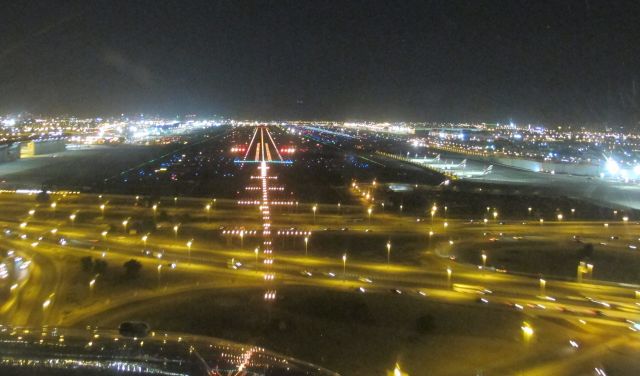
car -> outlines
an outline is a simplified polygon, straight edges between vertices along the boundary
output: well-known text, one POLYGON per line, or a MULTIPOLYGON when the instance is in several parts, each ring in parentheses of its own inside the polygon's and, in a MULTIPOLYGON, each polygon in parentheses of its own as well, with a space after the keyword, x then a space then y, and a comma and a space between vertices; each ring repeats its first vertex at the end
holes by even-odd
POLYGON ((399 294, 398 295, 402 294, 402 291, 398 289, 390 289, 391 292, 395 294, 399 294))

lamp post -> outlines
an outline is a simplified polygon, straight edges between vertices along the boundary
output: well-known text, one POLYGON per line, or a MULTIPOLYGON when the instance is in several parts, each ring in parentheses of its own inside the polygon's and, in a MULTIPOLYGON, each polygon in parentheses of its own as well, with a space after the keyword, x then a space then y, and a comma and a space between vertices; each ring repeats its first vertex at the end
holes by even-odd
POLYGON ((190 266, 191 264, 191 249, 193 242, 193 238, 186 243, 188 250, 188 262, 190 266))
POLYGON ((157 268, 158 286, 159 289, 161 286, 161 274, 162 264, 159 264, 157 268))
POLYGON ((447 287, 449 288, 451 285, 452 273, 452 269, 449 267, 448 266, 446 270, 447 274, 447 287))
POLYGON ((343 265, 343 282, 346 281, 346 265, 347 255, 345 252, 342 257, 343 265))
POLYGON ((99 207, 101 211, 101 215, 103 219, 104 218, 104 214, 106 206, 105 204, 101 204, 99 207))
POLYGON ((158 205, 156 204, 155 203, 152 207, 154 220, 156 218, 158 205))
POLYGON ((312 208, 314 224, 316 223, 316 216, 317 206, 315 203, 312 208))
POLYGON ((308 243, 309 239, 307 235, 304 239, 305 247, 305 256, 308 256, 308 243))
POLYGON ((255 258, 255 268, 256 274, 258 271, 258 261, 259 249, 257 246, 254 250, 255 258))
POLYGON ((211 204, 207 204, 205 207, 205 208, 207 215, 207 222, 211 221, 210 220, 210 216, 211 204))
POLYGON ((148 238, 148 234, 144 234, 146 235, 143 235, 141 239, 143 242, 144 248, 146 248, 148 238))
POLYGON ((89 283, 90 296, 93 296, 93 292, 96 281, 97 276, 93 278, 89 283))
POLYGON ((173 226, 174 236, 174 237, 176 241, 178 237, 178 233, 180 225, 180 224, 177 224, 173 226))
POLYGON ((122 223, 125 234, 127 233, 127 227, 129 220, 130 219, 126 219, 122 221, 122 223))
POLYGON ((483 271, 486 267, 487 254, 483 251, 481 257, 482 257, 482 261, 483 271))
POLYGON ((388 267, 390 264, 390 256, 391 246, 391 242, 390 240, 386 242, 387 254, 387 261, 388 267))
POLYGON ((74 213, 70 215, 69 218, 72 224, 72 228, 74 225, 76 217, 76 214, 74 213))
POLYGON ((540 295, 544 297, 545 295, 546 297, 546 280, 542 278, 540 278, 539 281, 540 295))
POLYGON ((370 206, 367 210, 368 216, 368 221, 370 225, 371 223, 371 219, 372 209, 370 206))
POLYGON ((243 242, 244 234, 244 230, 241 230, 239 236, 240 234, 241 246, 241 250, 243 247, 243 242))

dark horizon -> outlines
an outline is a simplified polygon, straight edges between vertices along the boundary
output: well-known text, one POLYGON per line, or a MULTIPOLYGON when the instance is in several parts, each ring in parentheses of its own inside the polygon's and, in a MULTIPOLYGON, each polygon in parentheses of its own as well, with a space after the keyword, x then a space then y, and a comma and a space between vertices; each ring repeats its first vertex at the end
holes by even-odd
POLYGON ((292 2, 122 1, 67 2, 62 5, 36 1, 6 5, 0 20, 0 113, 71 114, 81 116, 106 116, 124 113, 143 113, 169 116, 188 113, 215 114, 236 118, 475 122, 515 122, 521 124, 596 124, 638 127, 640 118, 640 97, 638 93, 640 50, 635 40, 640 33, 640 4, 629 1, 610 2, 600 1, 538 2, 511 1, 355 2, 292 2))

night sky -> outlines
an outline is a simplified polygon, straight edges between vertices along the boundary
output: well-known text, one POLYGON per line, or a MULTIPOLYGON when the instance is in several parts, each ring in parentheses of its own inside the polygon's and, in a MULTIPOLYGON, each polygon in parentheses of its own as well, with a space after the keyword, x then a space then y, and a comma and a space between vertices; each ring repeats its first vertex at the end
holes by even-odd
POLYGON ((0 113, 24 111, 40 114, 74 114, 86 116, 140 113, 167 115, 192 113, 225 115, 240 118, 284 119, 470 121, 558 124, 600 124, 638 126, 640 118, 640 1, 391 1, 212 1, 72 1, 6 1, 0 13, 0 113))

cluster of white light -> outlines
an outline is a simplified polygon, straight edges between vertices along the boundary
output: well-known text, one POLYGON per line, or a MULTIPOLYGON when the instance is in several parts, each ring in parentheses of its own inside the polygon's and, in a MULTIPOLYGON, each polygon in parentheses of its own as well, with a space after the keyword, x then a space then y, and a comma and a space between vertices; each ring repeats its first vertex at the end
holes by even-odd
POLYGON ((274 290, 270 290, 265 292, 264 297, 265 300, 275 300, 276 296, 276 291, 274 290))
POLYGON ((298 202, 294 201, 275 201, 271 202, 272 205, 283 206, 287 206, 298 205, 298 202))
POLYGON ((283 153, 294 153, 296 149, 292 147, 288 148, 284 148, 280 150, 282 154, 283 153))
POLYGON ((240 200, 236 203, 238 203, 238 205, 259 205, 260 203, 260 201, 254 200, 240 200))
POLYGON ((249 235, 256 235, 258 231, 254 230, 223 230, 222 233, 224 235, 242 235, 240 236, 249 235))
POLYGON ((243 152, 247 149, 243 147, 233 147, 229 150, 232 152, 243 152))
POLYGON ((311 231, 307 231, 289 230, 279 230, 277 233, 277 235, 296 236, 309 236, 311 235, 311 231))

